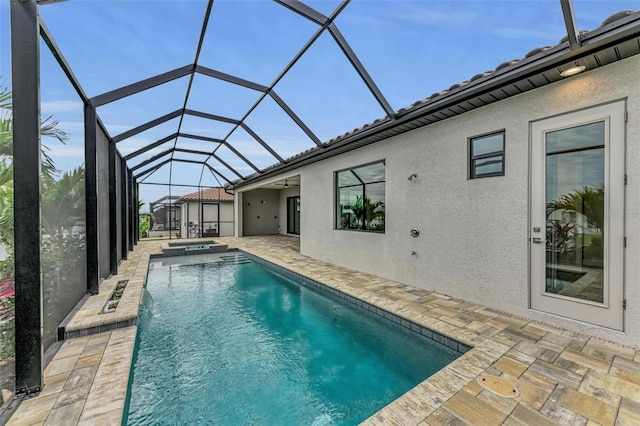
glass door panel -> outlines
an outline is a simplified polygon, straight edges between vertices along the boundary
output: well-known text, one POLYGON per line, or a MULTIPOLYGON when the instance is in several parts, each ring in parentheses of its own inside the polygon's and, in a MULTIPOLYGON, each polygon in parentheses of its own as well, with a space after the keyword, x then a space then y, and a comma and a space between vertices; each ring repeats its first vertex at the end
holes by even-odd
POLYGON ((531 124, 530 214, 530 308, 537 310, 619 330, 624 330, 624 167, 625 140, 624 123, 625 101, 620 101, 537 121, 531 124))
POLYGON ((287 198, 287 233, 299 235, 300 233, 300 196, 287 198))
POLYGON ((584 125, 550 132, 545 134, 546 156, 546 225, 545 292, 600 303, 604 303, 604 249, 605 171, 604 120, 584 125))

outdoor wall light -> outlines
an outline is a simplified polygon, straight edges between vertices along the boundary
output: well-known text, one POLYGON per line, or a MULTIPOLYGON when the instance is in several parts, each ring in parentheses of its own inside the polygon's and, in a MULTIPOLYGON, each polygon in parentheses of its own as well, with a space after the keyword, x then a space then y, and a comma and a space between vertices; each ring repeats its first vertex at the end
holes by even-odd
POLYGON ((410 181, 411 181, 415 178, 417 178, 417 174, 415 173, 411 174, 407 179, 410 181))
POLYGON ((285 181, 284 188, 288 188, 288 183, 286 179, 285 181))
POLYGON ((582 65, 574 65, 574 66, 567 69, 561 72, 561 76, 563 77, 567 77, 575 75, 580 73, 586 69, 586 66, 582 65))

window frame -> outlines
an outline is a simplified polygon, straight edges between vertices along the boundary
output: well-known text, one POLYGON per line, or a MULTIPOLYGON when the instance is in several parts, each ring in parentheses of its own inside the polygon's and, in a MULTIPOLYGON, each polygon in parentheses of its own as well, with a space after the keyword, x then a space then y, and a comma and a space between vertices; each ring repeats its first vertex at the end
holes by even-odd
MULTIPOLYGON (((359 185, 348 185, 341 187, 339 185, 339 174, 342 172, 346 172, 376 164, 383 164, 385 173, 383 180, 374 181, 365 183, 362 183, 363 186, 383 183, 385 186, 385 198, 384 202, 386 206, 386 159, 378 160, 364 163, 338 170, 333 172, 334 180, 333 189, 334 187, 334 204, 333 208, 334 226, 334 230, 341 231, 350 231, 371 233, 384 234, 386 227, 382 230, 349 228, 347 227, 342 228, 338 227, 340 202, 340 189, 359 185)), ((363 196, 366 196, 366 191, 363 191, 363 196)), ((364 220, 366 224, 366 214, 364 220)))
POLYGON ((490 177, 503 176, 505 175, 505 167, 506 157, 505 153, 506 149, 506 129, 502 129, 473 136, 468 138, 467 146, 468 152, 468 180, 490 177), (502 135, 502 149, 497 151, 493 151, 473 156, 473 145, 475 141, 491 136, 495 136, 496 135, 502 135), (501 157, 501 170, 497 172, 485 173, 476 174, 477 161, 487 158, 497 157, 501 157))

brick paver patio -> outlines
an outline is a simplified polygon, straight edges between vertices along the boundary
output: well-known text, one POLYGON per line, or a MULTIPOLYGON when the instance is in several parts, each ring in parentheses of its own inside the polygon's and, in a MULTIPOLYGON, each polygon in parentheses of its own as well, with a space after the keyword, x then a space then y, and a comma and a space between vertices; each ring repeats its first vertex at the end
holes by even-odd
MULTIPOLYGON (((298 238, 281 236, 220 238, 215 240, 243 250, 341 291, 346 294, 474 348, 368 419, 365 424, 406 425, 548 425, 640 425, 640 350, 624 347, 555 327, 502 313, 478 305, 350 269, 329 264, 300 255, 298 238), (518 398, 506 398, 489 391, 479 384, 478 378, 484 375, 499 376, 520 391, 518 398)), ((119 268, 119 274, 101 284, 101 294, 90 298, 68 326, 78 334, 93 333, 66 340, 45 370, 45 386, 40 394, 23 402, 10 421, 10 425, 60 424, 119 425, 122 417, 136 331, 135 325, 114 329, 114 325, 123 326, 136 314, 150 254, 160 252, 161 241, 141 241, 119 268), (112 314, 98 314, 115 282, 128 278, 129 283, 118 310, 112 314)))

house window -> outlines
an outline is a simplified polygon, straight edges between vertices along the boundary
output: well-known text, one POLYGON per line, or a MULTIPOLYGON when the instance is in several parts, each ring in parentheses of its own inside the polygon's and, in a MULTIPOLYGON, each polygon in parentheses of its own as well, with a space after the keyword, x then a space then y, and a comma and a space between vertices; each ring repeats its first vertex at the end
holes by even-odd
POLYGON ((385 228, 385 164, 383 160, 379 162, 363 165, 341 171, 335 172, 336 192, 336 229, 345 230, 358 230, 376 232, 384 232, 385 228))
POLYGON ((472 179, 478 178, 504 175, 505 145, 505 131, 498 132, 471 138, 469 140, 469 153, 470 161, 469 178, 472 179))

